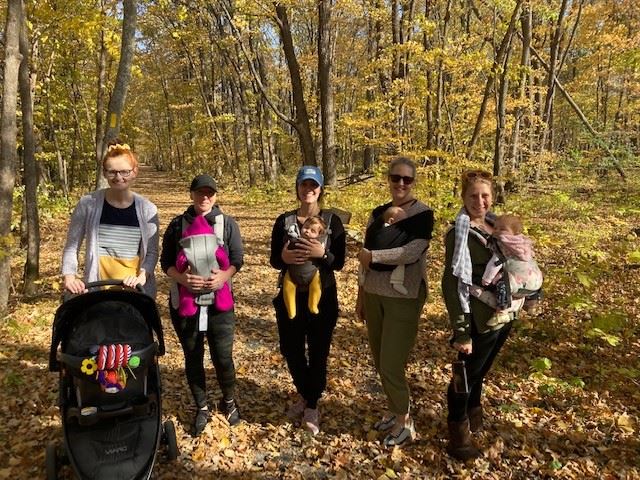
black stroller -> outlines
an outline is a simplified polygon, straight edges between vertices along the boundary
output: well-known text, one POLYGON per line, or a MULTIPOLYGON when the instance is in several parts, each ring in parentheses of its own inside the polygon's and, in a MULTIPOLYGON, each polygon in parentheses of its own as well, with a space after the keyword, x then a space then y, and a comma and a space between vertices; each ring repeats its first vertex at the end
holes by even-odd
POLYGON ((160 442, 166 443, 169 460, 175 460, 178 455, 175 427, 171 421, 161 422, 161 383, 157 356, 165 354, 164 339, 158 311, 153 299, 140 291, 129 289, 97 289, 107 285, 121 285, 121 281, 108 280, 86 284, 90 292, 65 300, 55 313, 48 369, 59 372, 59 401, 64 439, 64 447, 51 442, 46 449, 46 471, 48 480, 57 478, 58 466, 68 462, 80 479, 148 479, 151 474, 160 442))

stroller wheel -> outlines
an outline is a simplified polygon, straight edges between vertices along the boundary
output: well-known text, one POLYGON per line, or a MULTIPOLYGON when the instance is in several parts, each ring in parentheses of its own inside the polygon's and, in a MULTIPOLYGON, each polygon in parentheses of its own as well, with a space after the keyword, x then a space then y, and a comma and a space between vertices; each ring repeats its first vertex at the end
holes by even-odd
POLYGON ((56 480, 57 478, 58 461, 57 454, 57 446, 54 442, 47 444, 45 461, 46 463, 46 476, 47 480, 56 480))
POLYGON ((164 440, 167 446, 167 455, 169 460, 172 461, 176 460, 179 454, 176 433, 174 423, 170 420, 166 420, 163 425, 164 440))

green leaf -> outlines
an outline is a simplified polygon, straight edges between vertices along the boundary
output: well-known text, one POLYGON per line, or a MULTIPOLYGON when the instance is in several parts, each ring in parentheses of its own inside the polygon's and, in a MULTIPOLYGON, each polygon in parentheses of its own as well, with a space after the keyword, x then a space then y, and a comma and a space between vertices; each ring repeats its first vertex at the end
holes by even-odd
POLYGON ((576 276, 578 280, 578 282, 586 288, 589 288, 592 284, 593 283, 589 276, 584 272, 576 272, 576 276))
POLYGON ((627 259, 629 263, 640 263, 640 250, 636 250, 636 251, 631 252, 627 255, 627 259))
POLYGON ((551 360, 545 357, 534 359, 531 365, 532 369, 538 372, 543 372, 550 369, 552 365, 552 364, 551 360))
POLYGON ((577 377, 574 377, 570 379, 568 383, 571 385, 581 389, 585 387, 586 384, 585 383, 581 378, 577 377))
POLYGON ((550 462, 549 467, 553 470, 557 470, 561 469, 563 465, 562 464, 559 460, 555 459, 550 462))
POLYGON ((605 341, 610 345, 616 347, 622 340, 617 336, 605 333, 604 331, 598 328, 593 328, 586 331, 586 335, 591 338, 599 338, 605 341))

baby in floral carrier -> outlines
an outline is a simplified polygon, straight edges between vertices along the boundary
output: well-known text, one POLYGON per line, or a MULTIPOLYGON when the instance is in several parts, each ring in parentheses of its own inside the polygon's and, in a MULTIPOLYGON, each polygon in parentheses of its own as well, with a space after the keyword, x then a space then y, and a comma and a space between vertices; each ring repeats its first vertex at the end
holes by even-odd
POLYGON ((510 309, 512 299, 519 299, 536 295, 541 289, 543 276, 534 258, 534 254, 531 240, 522 233, 523 229, 521 220, 517 216, 511 215, 503 215, 496 218, 492 238, 492 249, 494 253, 485 270, 482 280, 483 287, 495 286, 495 294, 488 289, 474 285, 470 289, 470 293, 485 303, 495 308, 500 312, 510 309))
MULTIPOLYGON (((196 216, 193 222, 184 228, 180 242, 182 248, 177 255, 175 268, 180 272, 186 271, 190 266, 192 273, 209 278, 213 269, 227 270, 230 266, 229 257, 220 242, 223 232, 214 232, 214 228, 209 224, 204 216, 196 216)), ((226 281, 221 288, 214 292, 201 292, 195 293, 182 285, 178 285, 179 297, 178 311, 181 316, 188 317, 196 314, 199 305, 214 305, 219 312, 232 310, 233 306, 233 299, 229 285, 226 281)))

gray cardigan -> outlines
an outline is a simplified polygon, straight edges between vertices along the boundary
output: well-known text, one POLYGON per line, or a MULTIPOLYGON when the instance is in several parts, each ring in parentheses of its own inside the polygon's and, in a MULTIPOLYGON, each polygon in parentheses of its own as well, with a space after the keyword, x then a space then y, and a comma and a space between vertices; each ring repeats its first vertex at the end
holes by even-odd
MULTIPOLYGON (((99 280, 98 230, 104 202, 106 189, 102 189, 91 193, 82 197, 73 211, 71 218, 62 260, 62 275, 77 274, 78 268, 78 253, 84 239, 86 238, 86 248, 84 272, 84 279, 85 283, 99 280)), ((156 284, 154 271, 158 258, 159 224, 156 206, 143 196, 134 193, 136 213, 140 225, 141 237, 141 245, 139 254, 141 259, 140 268, 145 270, 147 277, 145 292, 155 298, 156 294, 156 284)))

